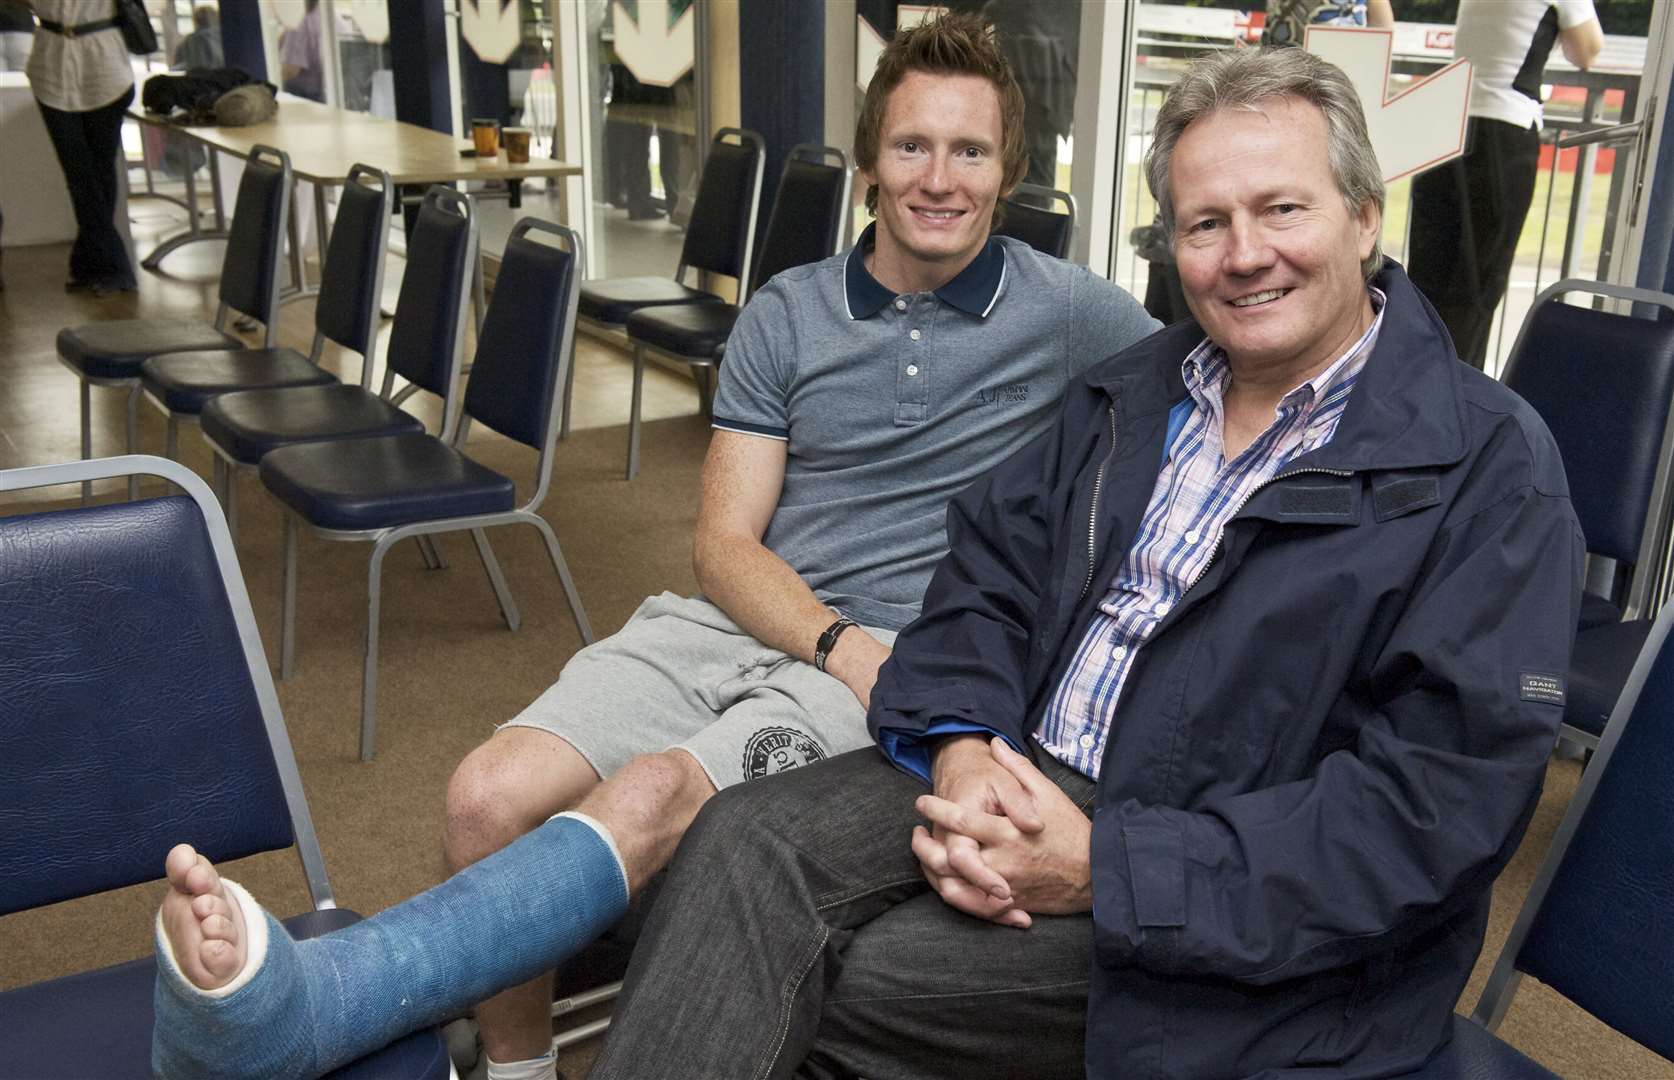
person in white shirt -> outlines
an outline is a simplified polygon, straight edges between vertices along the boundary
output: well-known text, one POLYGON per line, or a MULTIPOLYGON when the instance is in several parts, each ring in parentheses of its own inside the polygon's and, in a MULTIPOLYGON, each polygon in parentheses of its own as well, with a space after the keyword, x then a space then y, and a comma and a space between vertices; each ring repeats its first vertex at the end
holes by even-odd
POLYGON ((1455 56, 1472 62, 1473 74, 1465 155, 1414 178, 1409 276, 1442 316, 1462 361, 1483 368, 1494 312, 1505 290, 1520 233, 1532 199, 1538 161, 1542 106, 1540 91, 1545 64, 1555 42, 1572 65, 1585 70, 1595 61, 1604 41, 1593 0, 1460 0, 1454 44, 1455 56))
POLYGON ((117 160, 123 114, 134 97, 134 79, 124 39, 114 20, 115 4, 108 0, 31 0, 39 22, 26 72, 66 179, 79 231, 71 250, 67 290, 90 290, 100 298, 137 287, 130 255, 115 224, 118 190, 117 160))

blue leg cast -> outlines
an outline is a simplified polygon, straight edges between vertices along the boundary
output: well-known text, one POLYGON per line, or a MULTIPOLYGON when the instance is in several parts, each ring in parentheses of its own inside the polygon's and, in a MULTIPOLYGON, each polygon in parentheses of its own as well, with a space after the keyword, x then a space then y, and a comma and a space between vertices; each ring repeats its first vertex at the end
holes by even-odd
POLYGON ((609 927, 627 908, 627 880, 613 847, 584 818, 564 814, 430 890, 356 924, 320 938, 296 943, 266 911, 243 904, 246 928, 264 919, 268 933, 264 959, 248 980, 222 996, 196 989, 179 974, 160 930, 152 1070, 159 1077, 276 1078, 317 1077, 385 1045, 408 1032, 459 1015, 478 1002, 555 966, 609 927))

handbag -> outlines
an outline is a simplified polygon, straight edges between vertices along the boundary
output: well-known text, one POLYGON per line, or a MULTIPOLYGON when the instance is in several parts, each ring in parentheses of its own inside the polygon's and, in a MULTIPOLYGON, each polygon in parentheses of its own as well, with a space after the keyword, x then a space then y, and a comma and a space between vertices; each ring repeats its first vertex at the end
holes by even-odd
POLYGON ((129 52, 138 55, 148 55, 158 51, 158 40, 142 0, 116 0, 116 13, 115 20, 129 52))

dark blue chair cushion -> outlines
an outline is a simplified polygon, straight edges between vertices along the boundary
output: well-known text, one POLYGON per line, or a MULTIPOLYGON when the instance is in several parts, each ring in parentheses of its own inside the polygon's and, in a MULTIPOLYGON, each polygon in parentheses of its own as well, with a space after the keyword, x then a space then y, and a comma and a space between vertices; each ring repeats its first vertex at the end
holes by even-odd
POLYGON ((722 303, 721 298, 713 294, 684 286, 670 278, 646 276, 595 280, 582 283, 578 303, 578 314, 600 323, 618 325, 624 324, 631 313, 646 307, 671 304, 722 303))
POLYGON ((104 321, 65 328, 59 331, 56 344, 59 356, 78 372, 93 378, 138 378, 143 361, 153 355, 183 351, 244 348, 243 341, 206 323, 194 320, 154 318, 104 321))
POLYGON ((234 391, 319 385, 336 382, 336 378, 293 349, 278 347, 270 349, 251 349, 181 352, 152 357, 142 364, 142 382, 147 391, 174 413, 198 414, 211 397, 234 391))
POLYGON ((1602 734, 1652 625, 1648 619, 1606 624, 1579 630, 1574 643, 1564 714, 1565 722, 1595 736, 1602 734))
POLYGON ((342 530, 368 530, 410 523, 513 510, 515 490, 512 480, 479 465, 432 435, 412 434, 380 438, 291 446, 275 450, 260 460, 261 480, 273 495, 317 527, 342 530))
POLYGON ((1402 1080, 1558 1080, 1557 1076, 1467 1018, 1454 1015, 1451 1041, 1419 1070, 1404 1075, 1402 1080))
POLYGON ((357 386, 333 383, 325 385, 278 390, 242 391, 213 397, 203 408, 199 419, 204 435, 236 461, 255 466, 267 452, 292 444, 423 432, 423 422, 357 386))
POLYGON ((371 316, 380 299, 376 294, 380 233, 389 226, 389 207, 382 188, 369 188, 358 182, 347 184, 342 188, 321 277, 321 288, 316 300, 315 325, 327 338, 364 356, 372 344, 366 337, 369 326, 375 334, 378 321, 371 316))
POLYGON ((507 241, 494 291, 481 329, 475 362, 467 383, 464 410, 473 420, 539 451, 544 449, 551 418, 575 262, 571 253, 521 235, 507 241))
POLYGON ((1583 629, 1620 621, 1622 617, 1622 611, 1616 604, 1591 592, 1583 592, 1581 610, 1577 625, 1583 629))
POLYGON ((1061 259, 1067 257, 1072 236, 1072 220, 1068 215, 1008 198, 1003 205, 1000 225, 993 230, 994 234, 1011 237, 1023 241, 1039 252, 1061 259))
POLYGON ((715 360, 725 344, 741 309, 725 303, 654 307, 633 313, 627 320, 626 329, 630 338, 675 355, 700 360, 715 360))
POLYGON ((215 861, 288 847, 293 840, 286 804, 234 616, 201 513, 191 498, 171 497, 0 518, 0 844, 0 914, 156 879, 185 819, 197 821, 194 845, 215 861))
MULTIPOLYGON (((0 1077, 4 1080, 85 1080, 90 1077, 149 1077, 156 959, 147 958, 0 993, 0 1015, 6 1018, 5 1044, 9 1051, 0 1058, 0 1077)), ((439 1030, 431 1027, 408 1036, 329 1075, 335 1080, 401 1080, 448 1077, 450 1064, 439 1030)), ((345 909, 329 909, 282 920, 294 938, 305 939, 359 921, 361 916, 345 909)))

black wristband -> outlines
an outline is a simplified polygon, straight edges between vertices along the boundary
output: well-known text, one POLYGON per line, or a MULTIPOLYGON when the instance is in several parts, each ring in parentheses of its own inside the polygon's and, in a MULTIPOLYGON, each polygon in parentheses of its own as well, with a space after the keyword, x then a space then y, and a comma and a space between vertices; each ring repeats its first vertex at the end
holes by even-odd
POLYGON ((826 669, 827 659, 835 647, 838 637, 848 628, 857 625, 852 619, 840 617, 820 635, 814 654, 814 662, 817 669, 823 673, 826 669))

